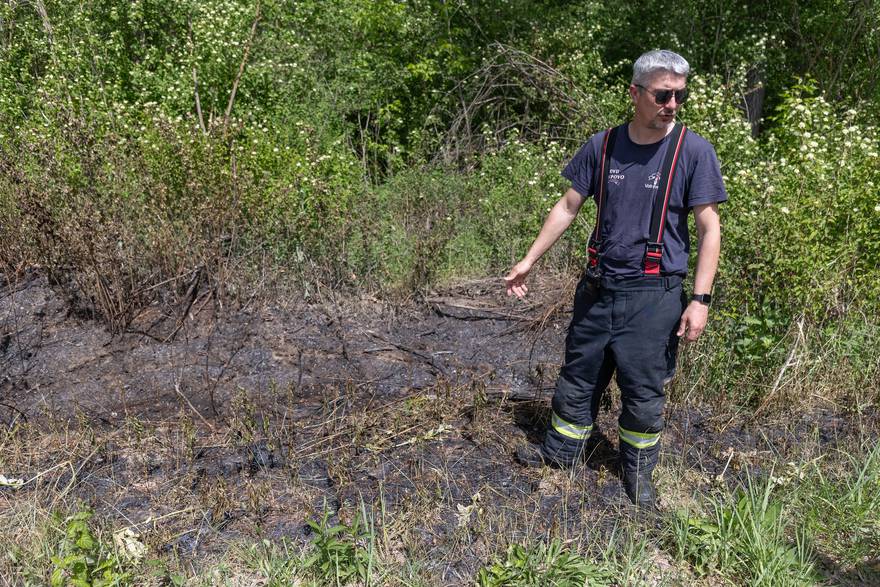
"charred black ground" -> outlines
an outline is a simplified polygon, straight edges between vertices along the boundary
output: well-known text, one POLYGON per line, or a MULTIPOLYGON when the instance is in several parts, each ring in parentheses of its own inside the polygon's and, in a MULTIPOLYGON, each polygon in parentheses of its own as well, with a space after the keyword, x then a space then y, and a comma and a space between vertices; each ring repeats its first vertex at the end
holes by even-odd
MULTIPOLYGON (((634 517, 617 480, 616 396, 610 389, 586 463, 572 472, 524 469, 512 458, 516 445, 541 438, 563 345, 573 282, 546 279, 527 303, 505 298, 500 280, 474 281, 429 294, 418 302, 394 305, 371 299, 328 299, 321 302, 245 303, 225 307, 206 297, 180 321, 147 311, 125 335, 111 336, 99 322, 79 318, 38 272, 0 292, 0 414, 6 433, 2 473, 30 480, 16 495, 21 498, 61 492, 95 511, 112 527, 131 526, 144 533, 152 548, 193 560, 242 538, 309 540, 308 519, 350 522, 363 510, 378 520, 385 538, 402 559, 432 561, 425 570, 445 583, 468 583, 489 554, 497 551, 499 535, 510 541, 553 534, 604 541, 620 516, 634 517)), ((799 454, 804 436, 814 436, 820 445, 844 445, 876 426, 875 417, 855 423, 845 412, 808 414, 779 425, 755 424, 745 415, 674 403, 670 403, 659 484, 669 507, 678 507, 717 484, 734 484, 745 474, 761 474, 762 457, 799 454)))

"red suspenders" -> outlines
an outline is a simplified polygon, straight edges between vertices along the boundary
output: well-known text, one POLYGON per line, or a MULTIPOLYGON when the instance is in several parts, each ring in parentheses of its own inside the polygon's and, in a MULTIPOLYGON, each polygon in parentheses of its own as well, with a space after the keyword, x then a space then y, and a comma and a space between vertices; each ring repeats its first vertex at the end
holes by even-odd
MULTIPOLYGON (((687 127, 679 123, 674 128, 669 137, 658 188, 654 193, 649 238, 646 247, 643 271, 645 275, 660 275, 663 246, 662 242, 672 184, 687 127)), ((600 184, 597 202, 596 225, 590 239, 588 249, 589 267, 595 271, 598 267, 601 242, 601 225, 604 203, 607 196, 608 166, 617 134, 622 127, 614 127, 606 131, 602 147, 600 184)))

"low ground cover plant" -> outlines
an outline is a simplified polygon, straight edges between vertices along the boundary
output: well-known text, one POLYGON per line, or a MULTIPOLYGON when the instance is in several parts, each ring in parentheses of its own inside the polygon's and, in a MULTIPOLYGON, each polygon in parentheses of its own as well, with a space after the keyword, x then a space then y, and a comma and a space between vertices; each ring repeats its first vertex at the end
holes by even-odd
POLYGON ((527 587, 552 584, 561 586, 590 585, 600 586, 613 584, 613 573, 593 563, 569 549, 558 540, 553 540, 548 543, 542 542, 527 546, 519 545, 510 545, 505 554, 496 561, 481 569, 477 577, 477 584, 483 587, 516 586, 527 587))

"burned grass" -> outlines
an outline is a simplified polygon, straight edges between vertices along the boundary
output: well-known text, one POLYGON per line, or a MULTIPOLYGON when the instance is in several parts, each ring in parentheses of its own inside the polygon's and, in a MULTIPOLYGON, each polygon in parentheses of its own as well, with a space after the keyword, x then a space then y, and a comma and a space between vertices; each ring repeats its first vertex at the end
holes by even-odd
MULTIPOLYGON (((523 468, 512 457, 518 444, 537 441, 544 427, 568 317, 557 292, 574 284, 540 288, 555 293, 522 305, 502 298, 494 281, 472 282, 401 307, 368 300, 226 308, 205 305, 169 337, 155 335, 170 327, 151 315, 126 334, 113 336, 96 323, 73 317, 40 276, 6 288, 0 301, 0 322, 3 326, 0 473, 24 480, 23 486, 0 488, 0 541, 11 556, 0 567, 9 584, 47 581, 64 534, 67 514, 91 510, 97 534, 124 552, 126 535, 145 546, 158 584, 181 576, 193 582, 247 581, 277 572, 280 585, 322 580, 318 558, 321 531, 361 527, 350 543, 369 550, 373 584, 470 584, 483 567, 514 545, 557 539, 591 556, 620 584, 673 584, 685 577, 699 578, 692 561, 668 546, 669 523, 631 510, 617 479, 616 396, 610 391, 584 464, 571 471, 523 468)), ((778 479, 791 468, 787 483, 802 483, 803 463, 826 461, 848 472, 845 455, 868 452, 877 429, 876 413, 864 409, 859 415, 817 410, 799 417, 758 423, 714 407, 671 402, 658 481, 667 511, 707 511, 706 496, 730 495, 753 479, 778 479)), ((847 552, 828 551, 816 577, 870 572, 870 559, 846 557, 847 552)), ((855 517, 867 528, 858 552, 869 552, 880 531, 869 511, 855 517)), ((791 509, 812 524, 808 507, 791 509)), ((814 495, 834 495, 831 486, 814 495)))

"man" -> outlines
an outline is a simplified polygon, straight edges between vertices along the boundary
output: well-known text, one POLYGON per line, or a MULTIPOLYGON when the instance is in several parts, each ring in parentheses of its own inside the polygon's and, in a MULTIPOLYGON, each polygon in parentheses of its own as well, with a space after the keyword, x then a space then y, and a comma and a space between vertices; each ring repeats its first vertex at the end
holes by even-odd
POLYGON ((520 461, 533 465, 569 466, 577 461, 593 428, 601 396, 615 371, 622 398, 622 411, 619 418, 620 455, 624 487, 629 498, 640 507, 654 508, 657 500, 651 476, 658 460, 665 396, 663 387, 674 371, 679 337, 695 342, 706 326, 711 290, 720 251, 720 222, 717 204, 727 199, 715 151, 705 139, 675 123, 676 114, 687 98, 688 62, 674 51, 649 51, 635 60, 629 93, 635 110, 629 123, 591 137, 561 173, 572 185, 551 210, 541 230, 525 257, 506 275, 507 293, 522 298, 527 293, 526 278, 535 263, 558 239, 576 217, 586 197, 596 197, 598 219, 591 240, 587 272, 576 288, 573 315, 566 341, 566 353, 553 398, 551 421, 541 447, 527 446, 517 452, 520 461), (687 217, 692 209, 699 241, 693 293, 689 301, 681 289, 688 269, 689 241, 687 217))

